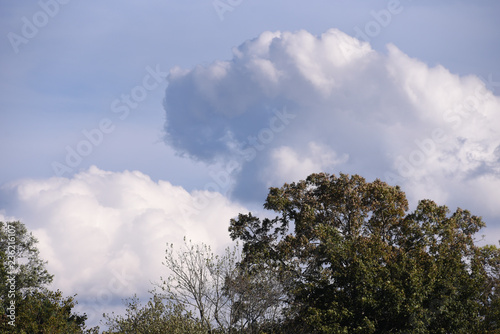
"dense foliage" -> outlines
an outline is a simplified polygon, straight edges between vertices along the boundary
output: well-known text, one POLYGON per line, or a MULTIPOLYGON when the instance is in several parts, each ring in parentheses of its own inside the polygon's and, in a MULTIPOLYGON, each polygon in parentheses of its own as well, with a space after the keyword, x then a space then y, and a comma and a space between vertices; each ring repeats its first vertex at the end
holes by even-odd
POLYGON ((79 315, 71 312, 76 302, 73 297, 64 297, 60 291, 53 292, 47 289, 47 285, 52 282, 53 276, 49 274, 45 267, 45 262, 40 259, 38 250, 36 246, 37 240, 20 221, 14 222, 0 222, 0 280, 2 284, 0 288, 0 303, 2 311, 0 322, 0 333, 60 333, 71 334, 96 332, 97 329, 85 329, 86 315, 79 315))
POLYGON ((142 306, 136 296, 126 302, 127 307, 125 316, 119 315, 105 315, 106 321, 106 325, 110 328, 103 334, 163 334, 167 333, 172 334, 206 334, 207 331, 202 323, 191 315, 182 305, 165 302, 160 296, 155 294, 146 305, 142 306))
POLYGON ((271 188, 264 207, 280 214, 273 219, 260 219, 249 214, 240 214, 238 218, 231 221, 230 232, 232 238, 243 240, 243 266, 277 270, 286 295, 285 324, 288 333, 494 333, 500 330, 499 306, 500 252, 495 246, 477 247, 473 236, 485 225, 480 218, 458 208, 454 213, 430 200, 421 200, 414 212, 408 213, 408 204, 404 193, 397 187, 392 187, 378 180, 368 184, 361 176, 313 174, 305 180, 278 188, 271 188))

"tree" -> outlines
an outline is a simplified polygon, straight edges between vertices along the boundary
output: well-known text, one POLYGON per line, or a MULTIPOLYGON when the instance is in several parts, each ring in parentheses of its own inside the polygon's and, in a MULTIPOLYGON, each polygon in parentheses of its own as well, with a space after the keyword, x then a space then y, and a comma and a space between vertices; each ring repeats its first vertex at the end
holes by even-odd
POLYGON ((431 200, 421 200, 414 212, 409 213, 406 196, 399 187, 392 187, 379 180, 369 183, 359 176, 342 174, 338 177, 322 173, 310 175, 306 180, 271 189, 263 207, 279 214, 273 219, 260 219, 249 214, 241 214, 231 221, 229 230, 232 238, 244 241, 242 266, 247 268, 262 267, 279 273, 277 277, 286 292, 286 331, 291 333, 492 333, 499 330, 499 295, 500 251, 496 246, 477 247, 473 236, 485 225, 481 219, 460 208, 451 214, 447 206, 439 206, 431 200))
POLYGON ((239 333, 264 333, 278 332, 283 318, 284 300, 285 293, 282 285, 276 276, 277 272, 263 267, 254 267, 251 271, 237 265, 232 274, 227 275, 224 287, 224 292, 230 301, 231 308, 230 309, 232 322, 231 326, 232 332, 239 333))
POLYGON ((184 239, 184 248, 178 252, 174 252, 174 247, 172 243, 167 249, 164 264, 170 272, 169 276, 162 278, 162 283, 158 285, 162 290, 166 298, 191 310, 197 312, 200 321, 207 330, 211 333, 215 325, 221 328, 226 327, 225 312, 227 308, 227 300, 223 293, 223 287, 225 275, 227 272, 231 271, 234 266, 234 261, 230 254, 227 254, 221 258, 213 254, 209 246, 203 244, 195 245, 189 242, 184 239))
POLYGON ((46 263, 39 256, 39 251, 36 246, 37 240, 20 221, 14 222, 0 222, 0 273, 1 281, 6 283, 0 286, 0 302, 2 309, 2 316, 0 320, 0 332, 5 333, 85 333, 96 333, 97 328, 86 330, 85 325, 86 315, 79 315, 71 312, 76 303, 74 297, 63 297, 60 291, 53 292, 47 289, 47 285, 52 282, 53 276, 49 274, 45 267, 46 263))
POLYGON ((28 291, 20 302, 17 311, 16 327, 19 333, 72 333, 76 334, 80 333, 84 333, 86 316, 71 313, 76 303, 74 297, 63 297, 62 292, 58 290, 54 292, 46 289, 28 291))
POLYGON ((169 271, 169 276, 158 285, 161 289, 163 296, 177 305, 180 305, 198 315, 198 319, 206 330, 211 333, 257 333, 260 329, 277 320, 279 311, 278 299, 282 294, 279 289, 278 282, 269 276, 261 273, 245 271, 238 268, 237 263, 239 256, 238 245, 232 249, 228 248, 222 256, 216 255, 211 251, 210 247, 204 244, 193 244, 185 240, 184 248, 176 253, 172 244, 167 248, 164 264, 169 271))
MULTIPOLYGON (((13 222, 0 222, 0 252, 2 260, 0 266, 0 273, 2 281, 6 282, 11 275, 15 278, 15 293, 21 295, 27 292, 40 288, 52 282, 53 276, 49 274, 45 267, 46 262, 39 258, 39 251, 36 246, 37 240, 32 234, 28 232, 24 224, 18 221, 13 222)), ((10 287, 3 284, 0 288, 0 296, 3 308, 7 307, 4 303, 8 301, 7 297, 9 293, 10 287)))
POLYGON ((125 316, 111 314, 105 315, 106 323, 109 329, 103 334, 162 334, 166 333, 175 334, 205 334, 206 332, 203 325, 197 320, 192 317, 191 313, 185 310, 182 305, 173 303, 170 301, 164 302, 159 294, 154 294, 145 306, 141 306, 137 297, 132 298, 126 302, 127 307, 125 316))

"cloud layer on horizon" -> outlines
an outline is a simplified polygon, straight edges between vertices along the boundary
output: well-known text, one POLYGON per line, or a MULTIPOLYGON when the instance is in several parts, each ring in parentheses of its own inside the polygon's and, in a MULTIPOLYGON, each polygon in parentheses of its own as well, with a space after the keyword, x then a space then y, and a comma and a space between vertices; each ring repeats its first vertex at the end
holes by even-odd
POLYGON ((431 67, 405 54, 393 45, 387 45, 387 54, 376 52, 368 45, 334 28, 318 36, 305 32, 265 32, 233 49, 233 59, 199 66, 189 70, 175 68, 170 71, 164 104, 166 112, 166 142, 174 147, 179 154, 218 165, 220 175, 232 176, 232 182, 221 183, 219 189, 241 200, 264 201, 267 187, 301 179, 313 172, 356 173, 371 179, 379 178, 392 184, 400 184, 412 200, 431 198, 442 204, 467 207, 496 220, 500 218, 500 207, 497 200, 500 196, 500 98, 492 93, 480 79, 474 76, 457 76, 441 66, 431 67))
POLYGON ((230 241, 228 230, 229 220, 241 212, 246 212, 242 206, 232 203, 220 194, 203 191, 188 192, 165 181, 154 182, 146 175, 137 171, 111 172, 92 167, 70 178, 53 178, 41 180, 21 180, 3 186, 0 190, 0 199, 8 201, 5 212, 0 212, 0 221, 21 220, 39 241, 38 247, 42 259, 48 261, 47 267, 50 273, 55 275, 53 285, 67 294, 78 294, 79 307, 90 316, 99 318, 105 310, 116 311, 116 303, 122 298, 131 298, 135 292, 146 300, 146 292, 154 287, 149 282, 158 282, 161 276, 167 273, 162 263, 167 245, 173 242, 176 247, 182 246, 184 237, 195 242, 204 242, 217 252, 229 245, 230 241))

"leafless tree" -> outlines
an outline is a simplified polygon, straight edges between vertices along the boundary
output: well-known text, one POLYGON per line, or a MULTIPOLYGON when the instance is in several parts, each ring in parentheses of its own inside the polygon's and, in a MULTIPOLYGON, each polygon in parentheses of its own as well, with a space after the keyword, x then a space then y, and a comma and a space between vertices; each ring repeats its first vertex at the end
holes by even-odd
POLYGON ((189 309, 198 315, 200 320, 210 333, 256 333, 261 325, 272 323, 278 319, 280 314, 280 298, 283 294, 277 280, 268 272, 248 273, 239 268, 238 264, 240 253, 237 245, 232 248, 227 248, 221 256, 213 253, 210 247, 205 244, 195 244, 185 239, 183 247, 175 252, 173 243, 167 247, 164 265, 169 270, 169 275, 156 284, 162 291, 164 297, 189 309))

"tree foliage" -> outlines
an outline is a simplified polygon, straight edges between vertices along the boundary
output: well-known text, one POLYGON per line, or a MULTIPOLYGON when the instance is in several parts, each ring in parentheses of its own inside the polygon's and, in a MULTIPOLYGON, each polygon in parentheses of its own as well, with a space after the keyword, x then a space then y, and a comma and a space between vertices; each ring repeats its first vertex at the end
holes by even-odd
POLYGON ((311 175, 305 180, 278 188, 271 188, 264 207, 279 214, 273 219, 260 219, 250 214, 241 214, 231 221, 229 230, 232 238, 243 241, 243 255, 242 266, 249 269, 260 268, 277 272, 278 279, 286 292, 286 333, 492 333, 499 330, 499 292, 500 252, 496 246, 477 247, 474 236, 485 225, 481 218, 459 208, 453 213, 445 206, 440 206, 430 200, 421 200, 414 212, 408 212, 408 203, 404 192, 379 180, 369 183, 359 176, 342 174, 338 177, 322 173, 311 175))
POLYGON ((84 333, 86 316, 76 314, 72 312, 76 302, 73 297, 63 297, 62 292, 58 290, 54 292, 46 289, 40 289, 31 291, 25 294, 22 300, 19 301, 17 312, 15 331, 12 333, 60 333, 75 334, 84 333))
MULTIPOLYGON (((20 221, 14 222, 0 222, 0 252, 1 256, 0 273, 2 279, 5 283, 10 275, 15 277, 16 294, 20 295, 43 287, 52 282, 53 276, 49 274, 45 267, 46 262, 39 257, 39 251, 36 246, 37 240, 20 221)), ((0 288, 0 297, 2 302, 2 306, 5 307, 4 303, 7 299, 9 287, 3 284, 0 288)))
POLYGON ((86 330, 85 323, 86 315, 79 315, 72 312, 76 302, 74 297, 63 297, 62 291, 51 291, 46 287, 52 282, 53 276, 49 274, 45 267, 46 263, 39 256, 39 252, 36 246, 37 240, 27 229, 23 223, 17 222, 0 222, 0 275, 2 284, 0 288, 0 302, 2 310, 0 321, 0 333, 7 333, 92 333, 97 332, 97 328, 86 330))
POLYGON ((127 307, 125 316, 112 314, 105 315, 106 323, 108 330, 103 334, 162 334, 166 333, 173 334, 206 334, 206 330, 201 322, 193 318, 191 314, 180 304, 175 304, 170 301, 165 302, 159 294, 154 294, 145 306, 141 306, 137 297, 132 298, 126 302, 127 307))

